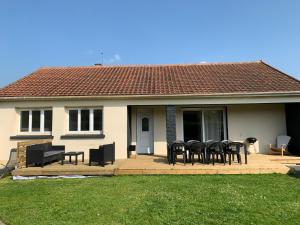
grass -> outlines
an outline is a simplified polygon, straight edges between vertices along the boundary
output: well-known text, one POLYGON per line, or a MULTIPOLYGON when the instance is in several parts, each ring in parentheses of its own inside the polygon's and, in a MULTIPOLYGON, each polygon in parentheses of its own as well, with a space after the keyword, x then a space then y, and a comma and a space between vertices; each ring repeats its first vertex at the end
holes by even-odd
POLYGON ((216 175, 178 176, 174 175, 148 176, 128 176, 106 177, 83 179, 47 179, 20 181, 13 181, 7 178, 0 181, 0 220, 8 224, 32 225, 57 224, 135 224, 139 225, 156 224, 244 224, 299 224, 300 218, 300 179, 286 175, 273 174, 271 175, 216 175))

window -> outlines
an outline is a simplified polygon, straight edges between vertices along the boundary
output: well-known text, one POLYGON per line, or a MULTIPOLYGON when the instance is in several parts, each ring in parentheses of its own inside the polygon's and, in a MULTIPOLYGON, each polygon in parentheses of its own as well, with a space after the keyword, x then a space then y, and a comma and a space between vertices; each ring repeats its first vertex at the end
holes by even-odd
POLYGON ((145 117, 142 119, 142 131, 146 132, 149 131, 149 119, 145 117))
POLYGON ((35 110, 33 111, 32 112, 32 131, 35 132, 39 132, 41 128, 41 111, 35 110))
POLYGON ((102 109, 90 109, 85 108, 81 109, 71 109, 68 111, 69 119, 69 132, 102 132, 102 109))
POLYGON ((70 110, 69 113, 69 131, 77 131, 78 127, 78 110, 70 110))
POLYGON ((45 110, 44 113, 44 131, 52 131, 52 110, 45 110))
POLYGON ((52 130, 52 110, 41 110, 36 109, 32 110, 21 110, 20 113, 20 132, 51 132, 52 130))
POLYGON ((186 142, 190 140, 202 140, 202 111, 184 111, 183 114, 183 123, 184 137, 184 141, 186 142))
POLYGON ((90 114, 89 110, 81 110, 81 131, 89 131, 90 129, 89 127, 90 123, 89 125, 90 121, 90 114))
POLYGON ((95 110, 94 111, 94 129, 95 131, 99 131, 102 130, 102 110, 97 109, 95 110))
POLYGON ((195 109, 191 110, 183 110, 183 123, 184 141, 194 140, 205 141, 210 140, 214 140, 218 141, 226 138, 226 132, 225 125, 226 125, 224 117, 224 110, 220 109, 195 109))
POLYGON ((223 111, 221 110, 208 110, 204 111, 204 127, 205 131, 204 131, 206 139, 207 140, 224 140, 224 130, 223 123, 224 125, 223 118, 223 111))
POLYGON ((21 118, 20 122, 21 120, 21 124, 20 131, 23 132, 28 132, 29 130, 29 111, 21 111, 21 118))

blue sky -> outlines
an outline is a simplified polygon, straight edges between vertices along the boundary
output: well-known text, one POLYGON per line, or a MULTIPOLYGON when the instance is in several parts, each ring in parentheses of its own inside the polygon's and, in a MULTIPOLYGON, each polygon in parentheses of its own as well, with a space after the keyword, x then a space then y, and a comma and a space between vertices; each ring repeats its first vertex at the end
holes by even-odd
POLYGON ((49 1, 31 0, 22 1, 12 0, 0 0, 0 86, 3 86, 33 71, 39 67, 44 66, 93 65, 101 60, 101 52, 104 52, 104 64, 162 64, 235 61, 250 61, 262 59, 268 63, 300 79, 300 0, 209 0, 205 1, 197 0, 111 0, 107 1, 79 0, 53 0, 49 1))

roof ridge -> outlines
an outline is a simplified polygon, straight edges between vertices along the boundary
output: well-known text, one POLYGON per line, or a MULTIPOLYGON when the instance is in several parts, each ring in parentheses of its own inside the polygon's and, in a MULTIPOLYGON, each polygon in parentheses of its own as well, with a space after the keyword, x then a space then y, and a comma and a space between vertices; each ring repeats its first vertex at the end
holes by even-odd
POLYGON ((116 67, 120 67, 118 68, 127 67, 160 67, 167 66, 190 66, 209 65, 218 65, 237 64, 244 64, 261 63, 262 61, 263 60, 257 60, 259 61, 254 61, 234 62, 206 62, 192 63, 188 63, 168 64, 137 64, 117 65, 104 65, 76 66, 43 66, 38 69, 63 69, 86 68, 102 68, 109 67, 107 68, 116 67))

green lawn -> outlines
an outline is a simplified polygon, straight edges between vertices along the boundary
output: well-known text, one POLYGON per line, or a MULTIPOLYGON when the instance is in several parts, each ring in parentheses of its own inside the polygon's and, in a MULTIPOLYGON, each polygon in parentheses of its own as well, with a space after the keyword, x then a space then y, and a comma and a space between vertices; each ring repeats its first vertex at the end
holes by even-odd
POLYGON ((124 176, 81 179, 57 179, 17 181, 12 181, 9 177, 0 181, 0 220, 8 224, 32 225, 55 224, 135 224, 139 225, 154 224, 244 224, 300 224, 300 179, 286 175, 214 175, 178 176, 174 175, 164 176, 124 176))

